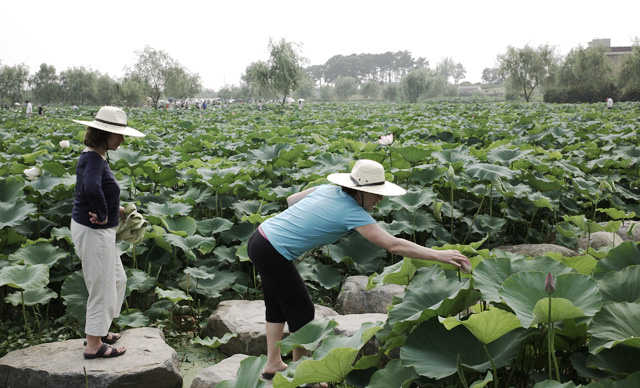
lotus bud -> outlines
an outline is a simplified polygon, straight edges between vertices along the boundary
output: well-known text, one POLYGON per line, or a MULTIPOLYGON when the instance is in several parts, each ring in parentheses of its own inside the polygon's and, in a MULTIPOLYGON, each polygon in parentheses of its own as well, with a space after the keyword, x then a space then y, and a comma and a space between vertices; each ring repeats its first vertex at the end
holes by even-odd
POLYGON ((455 175, 455 170, 451 164, 450 163, 448 170, 448 176, 450 177, 454 177, 455 175))
POLYGON ((555 291, 555 284, 554 279, 551 273, 548 273, 547 277, 546 277, 544 289, 549 294, 553 294, 555 291))
POLYGON ((460 263, 461 265, 461 272, 465 274, 468 274, 472 272, 472 267, 469 261, 464 261, 460 263))
POLYGON ((393 134, 388 134, 390 135, 382 135, 378 141, 381 145, 389 145, 393 143, 393 134))
POLYGON ((69 148, 70 146, 70 142, 67 140, 62 140, 59 142, 59 146, 62 148, 69 148))
POLYGON ((23 171, 26 176, 29 180, 33 180, 37 178, 41 175, 41 170, 37 167, 33 167, 29 169, 26 169, 23 171))

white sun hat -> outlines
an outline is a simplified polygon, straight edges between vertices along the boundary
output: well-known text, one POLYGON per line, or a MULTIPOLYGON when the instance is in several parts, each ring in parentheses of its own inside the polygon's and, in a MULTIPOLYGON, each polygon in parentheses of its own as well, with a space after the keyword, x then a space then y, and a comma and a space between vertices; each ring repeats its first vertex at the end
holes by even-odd
POLYGON ((93 122, 77 120, 71 120, 77 123, 109 132, 134 137, 143 137, 146 135, 141 132, 128 126, 126 113, 121 108, 107 106, 100 108, 93 122))
POLYGON ((385 180, 385 176, 384 167, 379 163, 372 160, 363 159, 357 161, 353 167, 351 173, 334 173, 327 176, 327 179, 331 182, 341 186, 350 188, 361 191, 387 196, 397 196, 406 194, 406 190, 395 184, 385 180))

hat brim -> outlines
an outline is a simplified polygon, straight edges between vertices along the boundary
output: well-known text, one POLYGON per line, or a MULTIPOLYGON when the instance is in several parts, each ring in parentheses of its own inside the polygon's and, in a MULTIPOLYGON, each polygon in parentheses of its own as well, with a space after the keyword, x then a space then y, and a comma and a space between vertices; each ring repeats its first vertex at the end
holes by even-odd
POLYGON ((341 186, 346 187, 365 192, 387 196, 398 196, 406 194, 406 190, 395 184, 387 181, 384 184, 372 186, 359 186, 355 184, 351 178, 350 173, 334 173, 327 176, 327 179, 331 182, 341 186))
POLYGON ((91 121, 71 120, 79 124, 85 125, 94 128, 106 131, 112 133, 120 134, 125 136, 138 137, 145 137, 145 134, 133 128, 129 127, 122 127, 108 124, 95 121, 91 121))

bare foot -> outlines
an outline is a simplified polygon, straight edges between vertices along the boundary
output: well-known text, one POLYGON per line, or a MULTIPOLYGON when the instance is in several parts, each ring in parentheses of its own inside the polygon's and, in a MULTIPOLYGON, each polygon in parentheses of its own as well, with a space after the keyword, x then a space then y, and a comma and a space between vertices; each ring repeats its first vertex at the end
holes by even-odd
POLYGON ((264 366, 264 373, 273 374, 280 372, 281 372, 286 369, 287 369, 287 364, 286 364, 282 361, 281 360, 279 364, 274 364, 274 365, 267 363, 268 364, 264 366))

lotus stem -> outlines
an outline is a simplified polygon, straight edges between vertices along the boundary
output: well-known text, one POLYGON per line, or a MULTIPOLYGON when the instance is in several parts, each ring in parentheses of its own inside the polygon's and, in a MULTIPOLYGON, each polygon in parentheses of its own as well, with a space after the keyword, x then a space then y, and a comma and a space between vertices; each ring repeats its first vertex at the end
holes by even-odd
POLYGON ((33 338, 30 326, 28 323, 27 319, 25 303, 24 298, 24 290, 22 289, 20 290, 21 296, 22 306, 23 318, 25 323, 25 327, 27 330, 29 336, 30 342, 32 346, 35 344, 33 338))
POLYGON ((486 344, 483 343, 483 348, 485 352, 491 363, 494 376, 494 388, 498 388, 498 378, 496 366, 494 361, 486 345, 486 344))
POLYGON ((552 371, 555 366, 556 380, 560 383, 559 367, 558 369, 557 359, 555 355, 555 346, 554 335, 555 337, 554 328, 554 323, 551 319, 551 307, 552 301, 551 294, 549 294, 549 305, 548 314, 549 320, 547 336, 548 338, 548 352, 549 374, 549 379, 552 380, 553 376, 552 371))
POLYGON ((464 245, 466 242, 471 232, 472 228, 479 213, 481 209, 486 196, 487 187, 485 187, 485 191, 484 192, 479 206, 478 209, 474 215, 472 222, 469 226, 469 229, 462 243, 464 245))
POLYGON ((453 218, 454 208, 454 191, 453 184, 451 184, 450 187, 450 199, 451 205, 450 224, 450 233, 453 238, 453 222, 454 216, 453 218))
POLYGON ((136 252, 135 248, 136 244, 134 241, 132 248, 132 252, 133 258, 134 269, 137 269, 137 263, 136 252))

